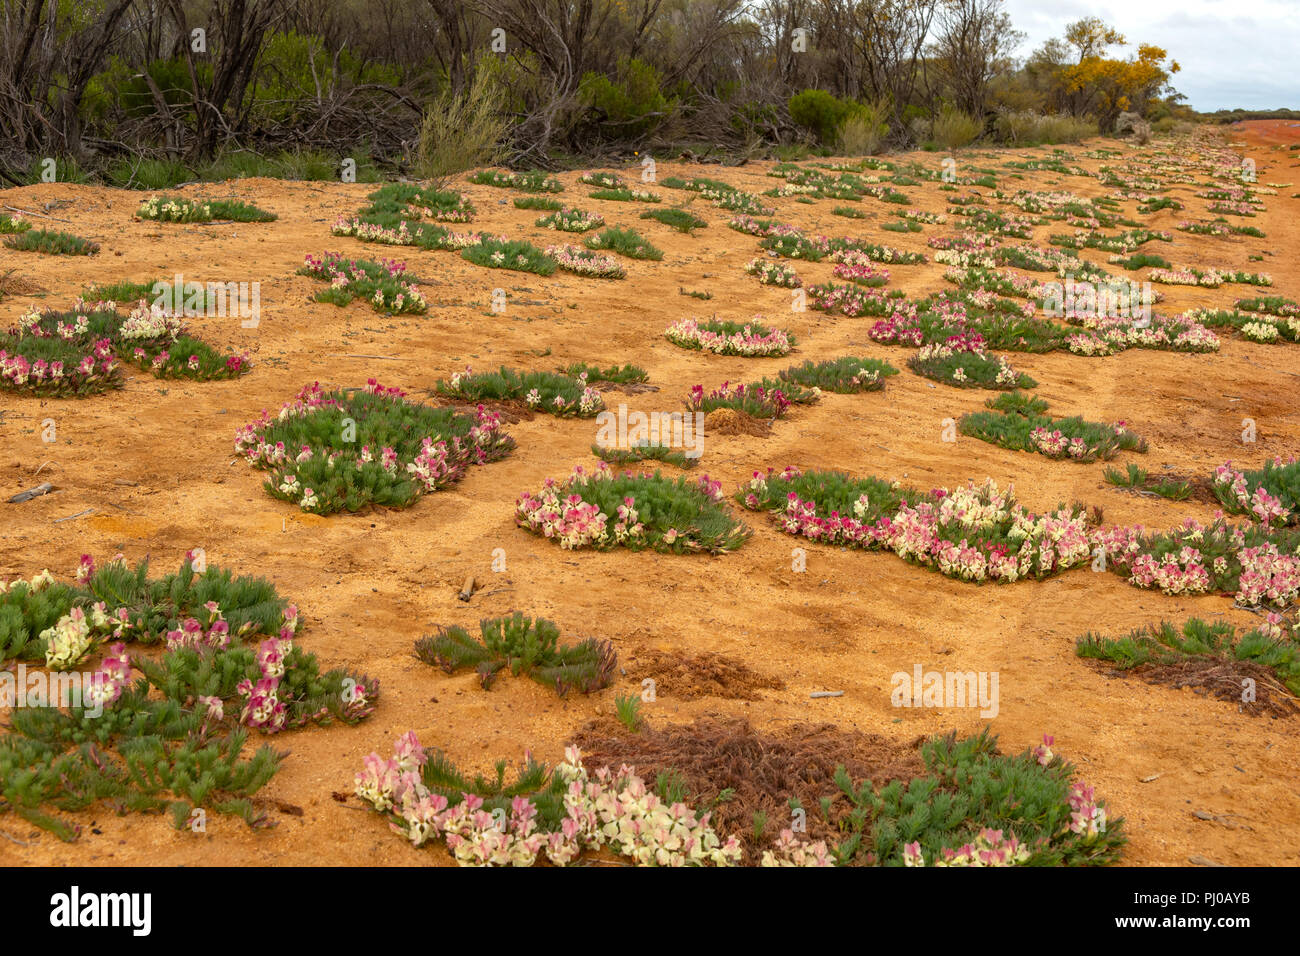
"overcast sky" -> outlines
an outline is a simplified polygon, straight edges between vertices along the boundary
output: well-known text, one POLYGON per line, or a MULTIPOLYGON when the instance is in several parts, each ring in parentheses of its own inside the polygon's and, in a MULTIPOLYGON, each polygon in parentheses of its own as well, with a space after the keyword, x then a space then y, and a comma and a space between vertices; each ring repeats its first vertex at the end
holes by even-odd
POLYGON ((1049 38, 1063 34, 1065 24, 1086 16, 1098 16, 1122 32, 1130 44, 1121 51, 1125 57, 1135 54, 1138 43, 1150 43, 1163 47, 1183 68, 1172 81, 1193 108, 1205 111, 1236 107, 1260 109, 1287 108, 1300 109, 1300 0, 1004 0, 1015 27, 1029 35, 1017 54, 1023 58, 1049 38))

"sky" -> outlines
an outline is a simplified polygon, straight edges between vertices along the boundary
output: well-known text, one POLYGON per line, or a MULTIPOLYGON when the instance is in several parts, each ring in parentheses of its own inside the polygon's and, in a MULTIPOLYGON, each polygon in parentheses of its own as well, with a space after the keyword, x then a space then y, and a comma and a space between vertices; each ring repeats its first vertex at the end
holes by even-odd
POLYGON ((1188 105, 1203 112, 1236 107, 1251 109, 1300 108, 1300 0, 1004 0, 1014 26, 1028 35, 1016 55, 1022 58, 1053 36, 1062 36, 1066 24, 1086 16, 1098 16, 1124 34, 1130 45, 1111 54, 1134 55, 1139 43, 1151 43, 1165 49, 1183 68, 1173 79, 1174 87, 1186 96, 1188 105))

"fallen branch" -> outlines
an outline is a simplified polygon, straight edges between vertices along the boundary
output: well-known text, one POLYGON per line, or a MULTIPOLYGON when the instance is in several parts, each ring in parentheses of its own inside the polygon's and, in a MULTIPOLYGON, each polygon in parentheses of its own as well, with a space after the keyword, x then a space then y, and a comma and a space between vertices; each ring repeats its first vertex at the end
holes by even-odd
POLYGON ((50 483, 46 482, 8 498, 8 503, 21 503, 49 493, 53 490, 54 486, 50 483))

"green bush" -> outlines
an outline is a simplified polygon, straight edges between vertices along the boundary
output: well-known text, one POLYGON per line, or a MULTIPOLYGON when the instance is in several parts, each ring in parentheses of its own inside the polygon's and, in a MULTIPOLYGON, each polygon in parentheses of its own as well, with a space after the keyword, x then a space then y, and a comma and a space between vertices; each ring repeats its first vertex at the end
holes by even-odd
POLYGON ((795 123, 808 129, 824 144, 829 146, 836 144, 842 125, 860 107, 852 101, 839 99, 824 90, 816 89, 807 89, 789 98, 788 107, 791 118, 795 123))
POLYGON ((662 78, 653 66, 639 59, 623 57, 619 60, 615 76, 611 78, 603 73, 589 72, 582 77, 579 87, 579 95, 582 105, 594 113, 601 133, 605 139, 622 141, 644 137, 660 127, 675 104, 663 95, 662 78))

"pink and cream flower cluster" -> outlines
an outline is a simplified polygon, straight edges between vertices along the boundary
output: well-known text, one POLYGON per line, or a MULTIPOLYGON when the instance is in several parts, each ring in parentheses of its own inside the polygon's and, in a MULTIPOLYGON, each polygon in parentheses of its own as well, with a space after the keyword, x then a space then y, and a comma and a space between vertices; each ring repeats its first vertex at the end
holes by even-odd
POLYGON ((429 756, 412 731, 398 739, 393 757, 385 760, 372 752, 356 777, 355 793, 377 810, 393 817, 393 829, 407 837, 417 847, 440 838, 462 866, 532 866, 543 853, 554 865, 566 866, 587 850, 609 849, 641 866, 732 866, 739 862, 743 852, 735 836, 723 842, 709 824, 709 814, 698 815, 685 803, 666 804, 626 765, 614 773, 604 767, 589 775, 577 747, 569 747, 555 773, 565 787, 563 799, 564 816, 557 831, 540 830, 536 805, 523 795, 512 798, 509 812, 488 813, 480 796, 464 793, 455 805, 426 786, 421 775, 429 756))
MULTIPOLYGON (((752 325, 746 325, 738 331, 732 333, 715 331, 702 327, 699 319, 687 318, 675 323, 665 331, 665 336, 675 344, 688 348, 698 348, 704 351, 722 355, 760 356, 787 355, 793 347, 788 333, 779 329, 766 330, 760 333, 752 325)), ((763 318, 757 315, 756 320, 763 318)))

